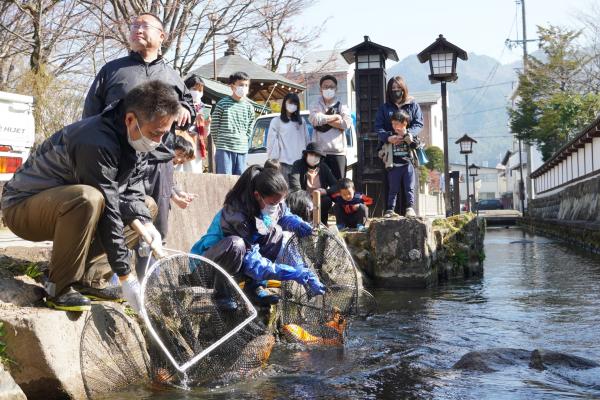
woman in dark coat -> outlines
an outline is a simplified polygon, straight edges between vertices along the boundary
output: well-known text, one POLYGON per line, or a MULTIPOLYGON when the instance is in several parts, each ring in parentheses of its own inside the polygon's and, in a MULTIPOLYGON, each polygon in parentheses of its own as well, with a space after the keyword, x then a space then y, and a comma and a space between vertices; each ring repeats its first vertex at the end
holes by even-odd
POLYGON ((304 190, 312 196, 313 192, 318 191, 321 196, 321 222, 327 226, 328 213, 332 205, 332 201, 329 195, 335 187, 337 182, 331 170, 325 163, 321 161, 325 158, 325 154, 316 142, 310 142, 302 153, 302 158, 294 162, 290 176, 290 193, 299 190, 304 190))

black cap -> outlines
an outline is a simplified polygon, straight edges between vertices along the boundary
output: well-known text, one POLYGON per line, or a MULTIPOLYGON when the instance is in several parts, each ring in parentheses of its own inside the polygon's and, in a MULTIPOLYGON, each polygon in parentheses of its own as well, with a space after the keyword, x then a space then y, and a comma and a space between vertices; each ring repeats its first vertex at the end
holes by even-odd
POLYGON ((317 143, 315 142, 310 142, 309 144, 308 142, 306 149, 302 152, 304 156, 307 153, 314 153, 322 157, 325 157, 326 155, 323 151, 321 146, 317 143))

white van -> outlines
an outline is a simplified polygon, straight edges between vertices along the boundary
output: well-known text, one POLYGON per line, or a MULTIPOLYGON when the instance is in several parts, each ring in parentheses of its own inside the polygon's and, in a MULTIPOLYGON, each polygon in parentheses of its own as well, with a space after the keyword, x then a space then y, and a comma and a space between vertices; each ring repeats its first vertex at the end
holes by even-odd
POLYGON ((35 138, 35 134, 33 110, 33 97, 5 92, 0 92, 0 181, 6 181, 12 178, 13 174, 26 160, 34 143, 35 138))
MULTIPOLYGON (((246 158, 246 162, 247 166, 255 164, 263 165, 267 158, 267 151, 266 146, 269 127, 273 118, 279 116, 278 112, 257 117, 254 123, 252 136, 251 138, 249 152, 246 158)), ((353 121, 352 126, 346 130, 345 134, 347 143, 346 153, 347 163, 347 177, 352 179, 351 169, 357 163, 358 159, 357 154, 357 142, 355 126, 353 121)), ((309 111, 301 111, 300 113, 308 128, 310 137, 312 138, 314 129, 308 120, 309 111)))

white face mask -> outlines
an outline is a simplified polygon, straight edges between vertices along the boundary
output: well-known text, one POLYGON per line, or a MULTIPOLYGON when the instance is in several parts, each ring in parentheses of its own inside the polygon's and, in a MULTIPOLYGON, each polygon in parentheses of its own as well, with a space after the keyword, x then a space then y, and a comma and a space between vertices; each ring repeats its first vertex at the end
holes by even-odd
POLYGON ((194 104, 198 104, 201 103, 201 99, 203 95, 203 92, 194 90, 191 90, 190 92, 192 96, 194 104))
POLYGON ((326 89, 322 91, 322 93, 324 98, 329 100, 334 98, 336 93, 335 89, 326 89))
POLYGON ((270 204, 266 204, 264 208, 260 212, 264 215, 273 216, 278 214, 279 208, 279 204, 272 205, 270 204))
POLYGON ((130 136, 129 131, 127 136, 128 142, 135 151, 142 152, 149 152, 155 150, 160 144, 160 142, 156 142, 144 136, 142 132, 136 119, 136 125, 139 132, 141 136, 138 140, 132 140, 130 136))
POLYGON ((241 98, 241 97, 245 97, 248 93, 248 88, 244 86, 236 86, 234 91, 236 95, 237 96, 241 98))
POLYGON ((290 113, 292 113, 296 112, 298 108, 296 104, 288 103, 286 103, 286 110, 290 113))
POLYGON ((320 156, 319 156, 312 154, 308 154, 306 158, 306 161, 309 166, 313 167, 319 164, 320 160, 320 156))
POLYGON ((279 217, 280 203, 274 205, 266 204, 264 208, 261 211, 262 216, 262 220, 267 228, 270 228, 276 224, 277 224, 279 217))

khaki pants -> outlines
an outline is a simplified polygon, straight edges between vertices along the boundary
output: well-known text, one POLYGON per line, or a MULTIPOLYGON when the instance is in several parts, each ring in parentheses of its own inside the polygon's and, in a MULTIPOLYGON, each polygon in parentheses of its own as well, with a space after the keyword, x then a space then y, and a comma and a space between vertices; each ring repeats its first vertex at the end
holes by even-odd
MULTIPOLYGON (((49 281, 56 285, 56 295, 59 295, 73 283, 100 288, 105 287, 113 272, 109 266, 105 252, 96 233, 96 228, 104 209, 104 197, 97 189, 86 185, 68 185, 48 189, 30 197, 13 206, 2 210, 5 222, 11 231, 21 238, 32 241, 53 240, 52 256, 49 265, 49 281)), ((138 234, 128 226, 124 230, 126 244, 130 249, 138 243, 138 234)), ((146 203, 153 217, 156 215, 156 205, 150 197, 146 196, 146 203)))

